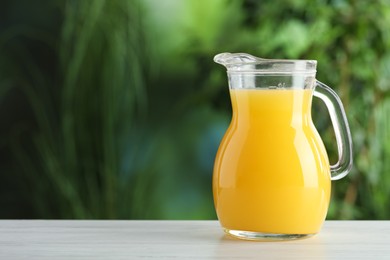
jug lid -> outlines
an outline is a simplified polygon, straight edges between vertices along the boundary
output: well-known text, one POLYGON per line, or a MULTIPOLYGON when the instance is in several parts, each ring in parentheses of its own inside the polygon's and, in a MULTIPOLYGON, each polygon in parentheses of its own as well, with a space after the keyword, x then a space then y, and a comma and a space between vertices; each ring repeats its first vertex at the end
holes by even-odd
POLYGON ((310 74, 315 74, 317 61, 315 60, 300 60, 266 59, 260 58, 249 54, 243 53, 221 53, 214 56, 214 61, 226 67, 229 73, 241 73, 276 74, 293 74, 297 73, 310 74))

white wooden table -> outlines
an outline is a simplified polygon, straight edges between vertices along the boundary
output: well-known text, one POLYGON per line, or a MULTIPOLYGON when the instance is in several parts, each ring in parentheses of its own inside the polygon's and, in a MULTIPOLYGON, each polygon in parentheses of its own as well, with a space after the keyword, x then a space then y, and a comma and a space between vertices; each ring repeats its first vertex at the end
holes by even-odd
POLYGON ((255 242, 236 240, 224 235, 217 221, 87 221, 19 220, 0 220, 0 259, 376 259, 390 259, 390 221, 327 221, 319 234, 307 239, 283 242, 255 242))

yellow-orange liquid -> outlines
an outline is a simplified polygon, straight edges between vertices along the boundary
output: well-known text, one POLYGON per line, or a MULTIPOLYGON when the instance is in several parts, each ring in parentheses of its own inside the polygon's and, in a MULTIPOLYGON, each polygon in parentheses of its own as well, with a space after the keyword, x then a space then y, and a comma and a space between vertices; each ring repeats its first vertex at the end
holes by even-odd
POLYGON ((318 232, 326 216, 330 197, 330 172, 327 154, 323 144, 311 120, 311 112, 312 90, 294 89, 233 89, 230 90, 233 112, 232 121, 220 145, 214 166, 213 185, 214 200, 217 214, 222 226, 227 229, 234 230, 287 234, 312 234, 318 232))

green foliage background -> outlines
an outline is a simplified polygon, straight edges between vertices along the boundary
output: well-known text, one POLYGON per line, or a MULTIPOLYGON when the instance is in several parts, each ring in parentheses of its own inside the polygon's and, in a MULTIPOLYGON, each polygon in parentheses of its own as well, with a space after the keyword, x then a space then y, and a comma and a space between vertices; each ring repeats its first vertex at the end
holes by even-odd
MULTIPOLYGON (((328 219, 390 219, 390 3, 386 0, 363 1, 355 0, 285 0, 281 1, 227 0, 144 0, 81 0, 8 1, 0 3, 0 206, 0 218, 43 218, 206 219, 215 218, 211 190, 212 165, 219 142, 229 122, 231 113, 225 70, 212 62, 213 55, 222 52, 245 52, 267 58, 318 59, 317 78, 333 87, 343 100, 353 136, 355 165, 349 176, 334 183, 328 219)), ((325 107, 316 101, 313 108, 313 118, 326 144, 331 160, 336 158, 336 147, 331 125, 325 107)))

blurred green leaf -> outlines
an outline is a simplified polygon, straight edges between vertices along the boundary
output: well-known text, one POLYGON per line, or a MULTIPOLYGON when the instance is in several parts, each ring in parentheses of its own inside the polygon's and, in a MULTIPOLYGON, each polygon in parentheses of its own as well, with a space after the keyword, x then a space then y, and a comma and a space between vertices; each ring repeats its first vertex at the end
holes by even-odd
MULTIPOLYGON (((6 1, 7 15, 0 24, 0 113, 2 121, 0 149, 6 174, 0 191, 4 191, 2 204, 14 188, 20 191, 15 197, 32 217, 47 218, 215 218, 211 193, 211 177, 214 154, 231 116, 231 110, 225 71, 211 60, 219 52, 245 52, 267 58, 316 59, 318 63, 317 78, 331 86, 340 95, 346 110, 353 137, 355 166, 348 177, 332 184, 332 200, 328 215, 329 219, 389 219, 390 165, 390 88, 390 7, 388 1, 325 1, 291 0, 286 1, 174 0, 87 1, 65 0, 31 2, 6 1)), ((326 145, 330 159, 338 157, 332 128, 326 110, 314 102, 316 125, 326 145)), ((25 214, 14 206, 7 206, 10 213, 25 214)))

